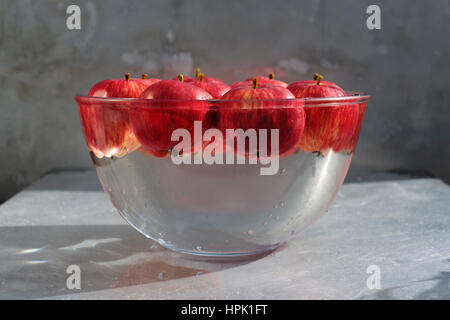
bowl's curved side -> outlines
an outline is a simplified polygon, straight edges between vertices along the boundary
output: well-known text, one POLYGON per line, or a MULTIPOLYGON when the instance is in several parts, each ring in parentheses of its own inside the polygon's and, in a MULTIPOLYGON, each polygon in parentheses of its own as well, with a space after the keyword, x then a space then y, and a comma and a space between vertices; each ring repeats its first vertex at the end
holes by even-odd
MULTIPOLYGON (((148 237, 171 249, 200 255, 229 256, 252 254, 272 249, 296 235, 326 211, 336 195, 346 176, 360 133, 369 96, 350 96, 337 102, 331 98, 326 101, 304 101, 304 130, 289 152, 278 157, 276 161, 262 162, 260 154, 253 158, 247 152, 237 153, 235 148, 228 148, 221 139, 214 155, 223 162, 206 163, 205 152, 212 141, 202 141, 199 148, 190 153, 177 154, 183 161, 179 163, 174 163, 175 146, 159 148, 165 150, 150 150, 148 139, 162 139, 161 134, 171 134, 177 127, 180 110, 192 110, 204 119, 191 119, 202 122, 201 131, 187 130, 191 135, 199 134, 203 139, 207 130, 215 128, 220 135, 228 129, 219 126, 220 120, 224 115, 219 112, 217 101, 203 102, 201 106, 192 102, 183 106, 145 101, 141 99, 100 100, 89 97, 77 97, 84 134, 100 179, 105 190, 120 213, 132 226, 148 237), (130 112, 138 120, 143 120, 138 128, 143 131, 136 135, 136 127, 130 122, 130 112), (261 175, 261 169, 276 165, 275 174, 261 175), (144 136, 158 125, 165 127, 156 134, 144 136), (163 112, 167 121, 156 121, 163 112), (201 114, 196 111, 205 107, 209 110, 201 114), (245 163, 236 164, 240 155, 245 163), (234 164, 226 163, 233 157, 234 164)), ((284 114, 299 107, 289 102, 281 101, 265 101, 259 109, 223 108, 224 112, 237 112, 231 119, 239 119, 240 123, 230 123, 231 129, 237 129, 244 118, 250 124, 247 129, 282 129, 291 119, 275 122, 271 116, 280 112, 284 114)), ((256 139, 258 148, 262 140, 257 135, 256 139)))

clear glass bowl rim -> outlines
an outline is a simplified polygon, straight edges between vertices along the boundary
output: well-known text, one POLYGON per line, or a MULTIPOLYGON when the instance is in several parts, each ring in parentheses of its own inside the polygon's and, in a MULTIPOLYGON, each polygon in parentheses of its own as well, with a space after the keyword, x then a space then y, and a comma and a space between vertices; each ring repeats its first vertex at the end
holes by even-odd
POLYGON ((82 95, 78 94, 74 98, 78 103, 87 104, 94 104, 99 106, 105 104, 111 107, 110 103, 118 103, 122 107, 138 106, 141 107, 154 107, 154 103, 164 103, 166 106, 176 108, 192 108, 196 106, 192 105, 199 102, 212 104, 223 103, 229 104, 247 102, 253 102, 261 104, 270 103, 278 103, 278 105, 274 105, 273 108, 292 107, 292 102, 302 102, 306 107, 331 106, 341 106, 343 107, 349 104, 359 104, 368 102, 372 97, 361 92, 355 92, 347 91, 345 96, 339 97, 302 98, 288 99, 265 99, 243 100, 214 99, 206 100, 163 99, 153 99, 131 98, 123 98, 101 97, 82 95), (179 105, 181 103, 185 103, 187 105, 179 105), (170 106, 171 102, 176 105, 170 106))

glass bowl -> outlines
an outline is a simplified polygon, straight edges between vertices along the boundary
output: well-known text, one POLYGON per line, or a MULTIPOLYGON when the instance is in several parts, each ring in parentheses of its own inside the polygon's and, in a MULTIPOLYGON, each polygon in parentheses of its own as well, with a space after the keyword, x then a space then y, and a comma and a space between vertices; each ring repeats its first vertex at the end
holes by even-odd
POLYGON ((234 256, 260 254, 274 249, 298 234, 326 211, 336 195, 345 178, 356 146, 369 96, 359 93, 347 93, 345 97, 244 101, 220 100, 194 101, 111 98, 76 96, 85 138, 98 175, 104 189, 123 218, 137 230, 165 247, 179 252, 207 256, 234 256))

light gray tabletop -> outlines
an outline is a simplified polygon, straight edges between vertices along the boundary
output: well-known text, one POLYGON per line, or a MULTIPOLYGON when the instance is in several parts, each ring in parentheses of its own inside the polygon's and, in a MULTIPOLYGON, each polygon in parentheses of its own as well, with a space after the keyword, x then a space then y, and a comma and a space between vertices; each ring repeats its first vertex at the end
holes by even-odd
POLYGON ((450 299, 450 188, 438 179, 419 179, 345 184, 327 213, 297 238, 270 254, 253 261, 214 262, 195 259, 168 251, 142 236, 124 222, 116 212, 97 180, 94 171, 66 172, 48 175, 27 189, 0 206, 0 299, 44 298, 61 299, 450 299), (81 290, 67 288, 67 279, 73 275, 68 266, 79 266, 81 290))

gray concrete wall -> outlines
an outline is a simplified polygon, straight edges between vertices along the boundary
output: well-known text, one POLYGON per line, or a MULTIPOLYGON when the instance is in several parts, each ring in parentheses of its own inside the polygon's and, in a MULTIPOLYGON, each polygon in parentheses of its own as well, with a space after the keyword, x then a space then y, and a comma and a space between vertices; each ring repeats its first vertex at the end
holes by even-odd
POLYGON ((136 73, 147 72, 153 76, 166 77, 181 72, 189 74, 194 66, 199 66, 207 73, 231 82, 273 69, 281 79, 288 81, 310 77, 313 72, 320 72, 347 89, 361 90, 372 94, 361 138, 350 174, 392 170, 426 170, 450 182, 449 124, 450 120, 450 0, 427 1, 334 1, 330 0, 280 1, 259 0, 199 1, 62 1, 0 0, 0 168, 0 199, 5 199, 49 170, 87 168, 92 167, 82 136, 77 110, 73 97, 77 93, 86 93, 92 84, 104 78, 119 77, 126 71, 136 73), (82 11, 82 30, 69 31, 66 27, 66 7, 73 3, 79 4, 82 11), (371 4, 379 4, 382 10, 382 30, 368 30, 366 26, 366 8, 371 4))

